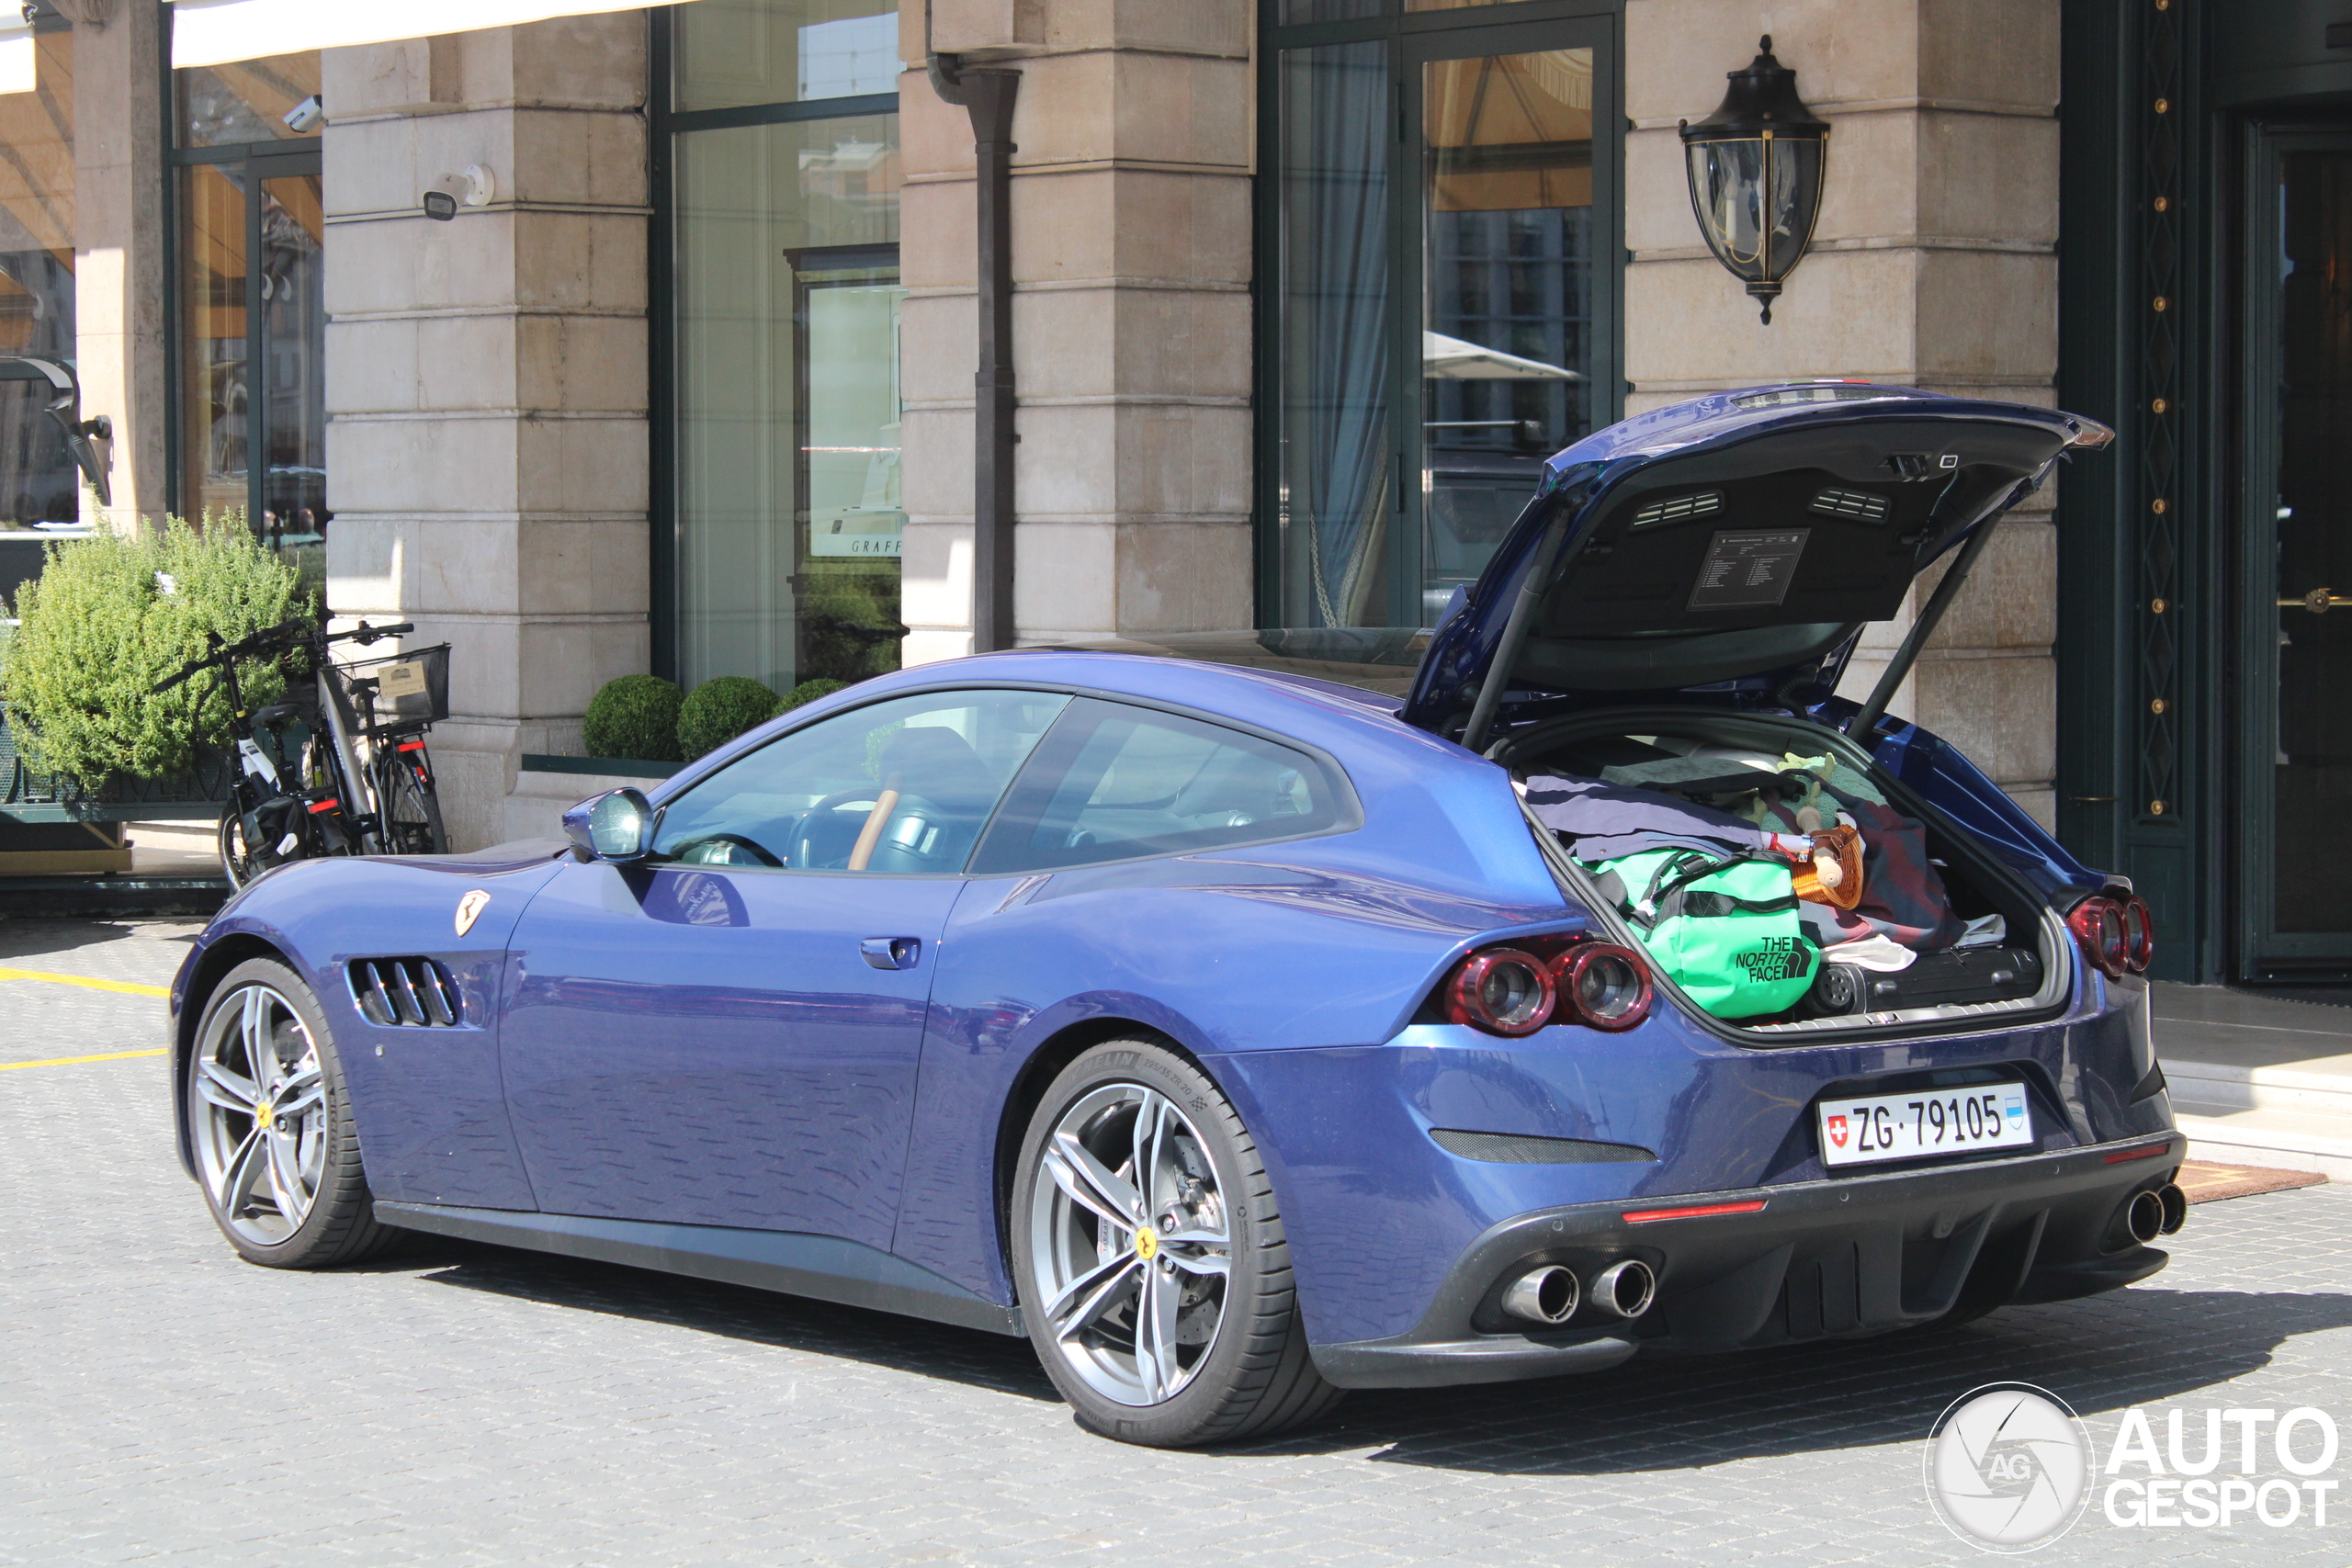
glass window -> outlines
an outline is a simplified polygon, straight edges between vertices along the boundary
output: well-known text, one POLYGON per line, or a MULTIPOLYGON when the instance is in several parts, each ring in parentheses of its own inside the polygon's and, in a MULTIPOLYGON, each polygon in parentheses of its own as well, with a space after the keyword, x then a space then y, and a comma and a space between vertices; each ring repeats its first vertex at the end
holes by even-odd
POLYGON ((697 0, 689 13, 680 15, 675 50, 674 109, 683 112, 896 93, 899 70, 897 11, 870 0, 697 0))
POLYGON ((311 51, 175 70, 179 145, 186 148, 238 145, 285 141, 316 141, 321 131, 317 122, 298 132, 284 118, 304 100, 321 94, 321 51, 311 51))
POLYGON ((1473 582, 1537 488, 1542 460, 1592 430, 1590 389, 1593 51, 1567 49, 1429 62, 1423 68, 1424 431, 1419 625, 1433 625, 1456 587, 1473 582))
MULTIPOLYGON (((73 33, 63 28, 0 39, 7 78, 0 84, 0 353, 36 355, 73 361, 76 354, 73 33)), ((60 427, 44 412, 52 394, 47 380, 0 379, 0 527, 80 519, 79 480, 60 427)))
POLYGON ((238 516, 294 562, 313 592, 323 593, 326 527, 324 423, 324 226, 320 146, 315 127, 300 136, 283 122, 284 114, 320 90, 320 55, 311 52, 178 70, 174 74, 179 118, 177 392, 175 507, 191 518, 238 516))
POLYGON ((1346 824, 1350 801, 1323 764, 1301 751, 1241 732, 1182 716, 1092 699, 1076 701, 1009 799, 973 868, 979 873, 1042 870, 1290 839, 1333 830, 1346 824))
POLYGON ((193 517, 243 512, 248 503, 247 414, 246 189, 236 166, 197 165, 184 171, 181 262, 185 277, 182 299, 180 380, 184 407, 179 434, 182 465, 178 509, 193 517))
POLYGON ((665 807, 656 835, 655 856, 688 863, 818 870, 944 874, 960 872, 1005 786, 1069 699, 1057 694, 1013 691, 958 691, 917 694, 861 707, 797 729, 724 767, 665 807))
MULTIPOLYGON (((1475 581, 1539 486, 1544 460, 1612 417, 1609 318, 1614 216, 1594 208, 1598 51, 1587 21, 1441 27, 1394 15, 1387 37, 1273 50, 1277 107, 1274 253, 1268 260, 1266 406, 1273 439, 1261 482, 1274 568, 1262 605, 1268 625, 1288 627, 1423 627, 1434 625, 1455 589, 1475 581)), ((1413 0, 1405 12, 1467 12, 1451 0, 1413 0)))
POLYGON ((898 667, 899 648, 900 440, 898 116, 891 113, 686 131, 676 136, 677 447, 675 481, 679 678, 689 686, 719 675, 751 676, 781 692, 812 677, 853 681, 898 667))

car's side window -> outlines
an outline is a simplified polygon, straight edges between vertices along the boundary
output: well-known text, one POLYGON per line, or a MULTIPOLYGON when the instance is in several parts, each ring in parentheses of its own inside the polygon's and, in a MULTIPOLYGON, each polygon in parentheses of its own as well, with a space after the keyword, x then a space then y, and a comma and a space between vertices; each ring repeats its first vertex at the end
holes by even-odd
POLYGON ((1070 699, 1053 693, 988 690, 925 693, 859 707, 798 729, 727 765, 666 805, 655 839, 654 858, 684 863, 888 873, 956 873, 962 868, 1005 786, 1070 699))
POLYGON ((1343 826, 1352 802, 1324 763, 1303 751, 1226 727, 1159 710, 1083 697, 1072 703, 1017 782, 974 863, 976 874, 1049 869, 1301 837, 1343 826))

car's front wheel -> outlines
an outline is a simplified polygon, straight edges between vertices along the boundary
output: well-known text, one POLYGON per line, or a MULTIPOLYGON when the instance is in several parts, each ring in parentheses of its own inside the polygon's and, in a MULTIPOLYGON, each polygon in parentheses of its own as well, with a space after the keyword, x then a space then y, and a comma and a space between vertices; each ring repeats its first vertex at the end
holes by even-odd
POLYGON ((339 1058, 319 1005, 298 974, 280 961, 253 958, 233 968, 216 987, 201 1016, 185 1085, 198 1173, 214 1219, 235 1249, 249 1261, 279 1268, 316 1269, 354 1262, 383 1250, 400 1234, 375 1222, 339 1058))
POLYGON ((1312 1366, 1296 1303, 1284 1233, 1263 1165, 1241 1120, 1210 1078, 1174 1051, 1133 1039, 1091 1047, 1057 1076, 1035 1113, 1022 1148, 1012 1206, 1015 1265, 1027 1327, 1048 1373, 1086 1427, 1121 1440, 1178 1448, 1263 1436, 1322 1416, 1340 1396, 1312 1366))

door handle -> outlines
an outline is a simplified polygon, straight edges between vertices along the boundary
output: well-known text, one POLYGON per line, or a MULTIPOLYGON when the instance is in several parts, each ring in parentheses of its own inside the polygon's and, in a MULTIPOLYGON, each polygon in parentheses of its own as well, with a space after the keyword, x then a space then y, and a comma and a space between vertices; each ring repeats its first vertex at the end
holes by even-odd
POLYGON ((921 939, 910 937, 884 938, 865 938, 860 943, 861 954, 868 964, 879 970, 905 970, 913 968, 919 961, 922 946, 921 939))
POLYGON ((2328 588, 2323 587, 2299 597, 2277 599, 2278 608, 2301 608, 2314 614, 2324 614, 2335 607, 2352 606, 2352 597, 2334 596, 2328 588))

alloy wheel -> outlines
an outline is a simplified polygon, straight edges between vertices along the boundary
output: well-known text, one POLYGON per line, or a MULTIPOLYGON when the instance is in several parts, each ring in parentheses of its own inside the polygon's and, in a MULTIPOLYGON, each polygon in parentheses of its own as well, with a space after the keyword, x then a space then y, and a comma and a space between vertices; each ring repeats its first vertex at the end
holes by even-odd
POLYGON ((282 1245, 300 1230, 316 1200, 325 1161, 329 1127, 323 1072, 311 1033, 288 1000, 271 986, 249 982, 211 1009, 197 1050, 188 1092, 201 1179, 223 1224, 243 1240, 260 1246, 282 1245))
POLYGON ((1159 1404, 1180 1393, 1209 1356, 1223 1324, 1232 1253, 1227 1210, 1201 1134, 1175 1102, 1156 1089, 1136 1083, 1113 1083, 1089 1090, 1062 1114, 1038 1153, 1040 1167, 1029 1213, 1033 1292, 1063 1357, 1088 1386, 1122 1405, 1159 1404))

